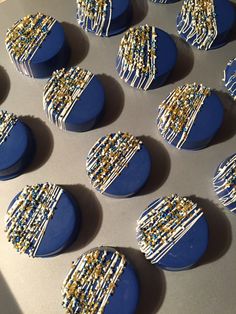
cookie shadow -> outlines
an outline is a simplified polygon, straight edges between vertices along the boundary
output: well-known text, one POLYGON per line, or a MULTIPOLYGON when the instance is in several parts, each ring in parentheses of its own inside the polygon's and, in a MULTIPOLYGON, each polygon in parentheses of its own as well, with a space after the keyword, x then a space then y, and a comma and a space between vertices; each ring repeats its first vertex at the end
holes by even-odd
POLYGON ((10 89, 10 79, 5 69, 1 66, 0 67, 0 99, 0 105, 5 101, 9 93, 10 89))
POLYGON ((169 155, 163 144, 157 141, 153 138, 149 136, 141 136, 140 139, 144 144, 147 148, 151 156, 151 173, 149 178, 146 184, 145 185, 138 194, 139 195, 145 195, 151 193, 155 191, 162 186, 167 179, 169 175, 171 166, 171 163, 169 155))
POLYGON ((166 289, 166 283, 163 271, 158 268, 154 266, 148 261, 147 261, 142 253, 136 249, 124 247, 118 247, 117 250, 124 254, 127 258, 132 264, 137 272, 139 280, 140 288, 140 295, 139 302, 136 314, 151 314, 156 313, 160 309, 165 297, 166 289))
POLYGON ((232 232, 230 223, 223 211, 218 208, 213 202, 207 199, 201 198, 194 196, 190 196, 190 199, 197 203, 202 209, 204 213, 206 219, 208 223, 209 231, 209 239, 207 251, 197 265, 202 265, 211 263, 221 258, 227 252, 230 247, 232 240, 232 232))
POLYGON ((131 26, 133 26, 139 23, 147 16, 148 10, 148 5, 147 0, 132 0, 132 6, 133 14, 131 24, 131 26))
POLYGON ((89 41, 87 36, 83 30, 82 30, 77 26, 73 24, 66 22, 62 22, 62 25, 64 29, 66 37, 68 41, 70 48, 71 52, 70 59, 68 65, 68 67, 72 67, 77 65, 82 61, 84 60, 88 53, 89 49, 89 41))
POLYGON ((105 92, 105 107, 102 118, 101 119, 98 123, 96 127, 98 128, 106 126, 112 123, 118 119, 122 112, 123 111, 125 98, 123 90, 120 84, 112 77, 105 74, 101 74, 97 75, 98 78, 101 82, 104 88, 105 92))
POLYGON ((227 93, 220 91, 215 91, 216 93, 219 97, 224 107, 225 112, 223 122, 221 127, 215 136, 210 144, 213 145, 218 144, 224 142, 233 137, 236 133, 236 122, 235 124, 236 118, 236 104, 232 97, 227 93))
POLYGON ((74 185, 67 185, 61 186, 67 190, 72 195, 78 205, 80 212, 80 218, 81 220, 80 225, 80 229, 74 242, 69 248, 66 252, 71 252, 76 251, 84 247, 90 243, 94 239, 98 233, 102 224, 103 215, 102 212, 102 208, 98 200, 95 195, 95 193, 83 185, 79 184, 74 185))
POLYGON ((169 77, 167 81, 167 84, 172 84, 183 79, 188 75, 189 75, 193 68, 194 64, 194 56, 193 51, 189 44, 188 44, 181 38, 175 35, 172 35, 172 39, 173 38, 177 48, 177 60, 176 64, 169 77))
POLYGON ((32 162, 29 166, 26 172, 31 172, 38 169, 46 163, 50 157, 53 151, 54 143, 54 141, 53 136, 51 131, 48 127, 45 122, 38 118, 31 116, 23 116, 19 118, 31 129, 33 135, 35 147, 35 154, 32 162))

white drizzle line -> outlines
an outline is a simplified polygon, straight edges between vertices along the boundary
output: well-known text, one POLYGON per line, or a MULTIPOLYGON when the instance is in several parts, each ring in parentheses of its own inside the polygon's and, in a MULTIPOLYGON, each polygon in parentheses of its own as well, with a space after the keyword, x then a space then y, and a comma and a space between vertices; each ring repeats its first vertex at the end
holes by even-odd
POLYGON ((226 207, 227 207, 234 204, 233 210, 232 208, 230 212, 234 212, 236 209, 236 154, 235 154, 226 161, 223 161, 219 166, 215 175, 213 179, 213 183, 214 187, 216 193, 219 197, 220 202, 226 207))
POLYGON ((133 157, 141 148, 142 142, 138 140, 133 136, 127 133, 118 132, 118 133, 108 135, 98 141, 93 147, 90 151, 87 158, 86 165, 87 173, 91 180, 91 184, 103 194, 107 189, 128 165, 130 161, 133 157))
POLYGON ((164 4, 168 2, 168 0, 150 0, 155 3, 159 3, 164 4))
POLYGON ((171 195, 173 196, 160 198, 146 209, 137 222, 137 228, 136 228, 138 244, 142 253, 144 253, 146 258, 151 261, 152 265, 158 263, 195 224, 200 219, 203 214, 202 210, 195 204, 191 201, 180 197, 177 195, 171 195))
POLYGON ((177 29, 180 35, 185 35, 187 42, 193 40, 192 45, 195 45, 198 49, 202 49, 207 50, 211 48, 218 34, 215 9, 214 0, 185 0, 180 13, 180 20, 177 25, 177 29))
POLYGON ((82 94, 88 86, 94 76, 90 71, 81 69, 78 67, 72 68, 67 72, 64 68, 60 70, 56 70, 51 77, 48 82, 44 89, 43 104, 44 110, 47 116, 51 122, 55 123, 61 129, 66 130, 66 121, 76 102, 78 101, 82 94))
POLYGON ((195 83, 193 84, 187 84, 177 88, 169 94, 169 95, 161 104, 158 109, 157 125, 160 132, 164 139, 165 139, 171 144, 179 134, 181 134, 180 138, 175 147, 179 149, 183 146, 187 139, 194 123, 201 108, 206 98, 210 93, 210 89, 203 86, 202 84, 198 85, 195 83))
POLYGON ((52 28, 56 21, 55 19, 49 16, 46 16, 40 13, 38 13, 33 15, 29 15, 21 19, 14 24, 7 32, 5 43, 6 43, 6 48, 8 52, 12 62, 16 67, 19 72, 30 77, 34 77, 31 67, 31 61, 52 28), (23 34, 20 33, 23 32, 23 34))
POLYGON ((135 86, 139 89, 147 90, 155 79, 157 71, 156 63, 157 53, 157 37, 156 28, 146 25, 135 28, 130 28, 125 34, 121 41, 119 49, 117 58, 118 62, 116 67, 119 72, 120 77, 127 83, 133 75, 133 78, 130 84, 133 88, 135 86))
POLYGON ((84 28, 87 32, 89 23, 91 24, 91 28, 95 33, 96 35, 101 36, 105 33, 105 36, 108 37, 109 35, 109 31, 111 22, 112 14, 112 0, 102 0, 98 1, 92 0, 77 0, 77 20, 83 29, 84 28), (107 21, 107 14, 108 16, 108 20, 107 25, 105 30, 106 19, 107 21))
POLYGON ((69 273, 63 283, 63 288, 62 292, 63 296, 63 307, 67 309, 67 313, 79 314, 98 313, 103 313, 108 302, 115 290, 117 284, 126 266, 126 261, 125 256, 116 251, 115 252, 98 249, 83 255, 75 262, 73 262, 72 267, 69 273))
POLYGON ((30 256, 34 257, 46 231, 48 223, 53 217, 58 202, 63 192, 62 189, 54 184, 46 183, 44 184, 39 184, 31 186, 26 186, 17 198, 11 207, 7 211, 5 222, 5 230, 7 234, 8 241, 12 243, 19 253, 26 253, 30 256))
POLYGON ((2 110, 0 110, 0 145, 4 143, 9 135, 10 133, 10 132, 16 123, 17 123, 18 119, 15 115, 2 110))
POLYGON ((227 66, 224 72, 224 76, 223 80, 225 83, 226 88, 227 88, 231 95, 234 99, 235 101, 236 99, 236 57, 228 62, 227 66), (234 62, 235 64, 235 70, 233 74, 227 79, 226 80, 227 75, 227 71, 233 64, 234 62))

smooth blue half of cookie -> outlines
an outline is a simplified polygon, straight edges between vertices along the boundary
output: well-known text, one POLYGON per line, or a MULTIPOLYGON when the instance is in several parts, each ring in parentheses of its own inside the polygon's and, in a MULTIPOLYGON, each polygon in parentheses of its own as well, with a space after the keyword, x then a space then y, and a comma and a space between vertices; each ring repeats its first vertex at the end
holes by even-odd
MULTIPOLYGON (((81 95, 79 100, 77 100, 65 122, 66 130, 77 132, 81 132, 89 130, 93 128, 94 126, 102 116, 104 110, 105 102, 105 94, 104 89, 99 79, 95 75, 90 82, 81 95)), ((53 112, 53 119, 55 123, 55 112, 53 112)))
MULTIPOLYGON (((158 261, 155 265, 164 269, 172 271, 179 271, 191 268, 192 267, 197 264, 202 257, 206 251, 208 246, 208 237, 209 239, 208 230, 208 223, 203 215, 177 243, 158 261)), ((155 201, 149 206, 151 207, 153 203, 157 203, 155 201)))
MULTIPOLYGON (((206 98, 200 110, 197 115, 196 119, 186 140, 181 149, 198 150, 204 148, 209 144, 220 128, 223 122, 224 114, 224 109, 221 101, 214 91, 211 91, 211 95, 206 98)), ((176 147, 182 135, 182 132, 180 132, 171 144, 176 147)))
MULTIPOLYGON (((229 34, 235 25, 236 19, 236 14, 234 6, 227 0, 214 0, 216 17, 216 22, 217 26, 218 34, 216 38, 211 47, 211 49, 219 48, 220 47, 226 44, 229 38, 229 34)), ((184 34, 181 33, 180 35, 185 41, 188 35, 188 32, 184 34)), ((181 18, 180 14, 178 14, 177 19, 177 25, 181 22, 181 18)), ((194 42, 195 37, 194 37, 188 41, 192 46, 193 40, 194 42)))
MULTIPOLYGON (((131 0, 112 0, 112 12, 110 25, 109 29, 108 36, 113 36, 122 32, 125 30, 130 26, 132 18, 132 7, 131 0)), ((102 36, 106 36, 106 30, 108 25, 109 19, 109 5, 108 7, 104 27, 102 32, 102 36)), ((95 32, 94 31, 91 26, 91 22, 92 21, 88 20, 88 31, 93 32, 95 32)))
MULTIPOLYGON (((58 202, 52 219, 48 223, 45 233, 37 250, 35 257, 50 257, 56 255, 60 253, 70 246, 76 238, 79 232, 80 224, 80 212, 78 206, 73 198, 67 191, 63 190, 63 192, 58 202)), ((17 198, 20 193, 19 192, 9 205, 9 209, 13 204, 17 198)))
POLYGON ((62 26, 57 20, 43 42, 41 46, 37 51, 33 57, 30 64, 33 74, 35 78, 45 78, 51 76, 52 72, 63 67, 68 63, 70 55, 70 49, 62 26))
MULTIPOLYGON (((164 85, 164 84, 168 78, 176 64, 177 58, 177 48, 174 41, 169 34, 164 31, 160 29, 156 28, 157 38, 156 60, 156 64, 157 74, 149 88, 150 89, 154 89, 164 85)), ((117 57, 116 62, 116 67, 118 72, 120 72, 121 65, 119 62, 119 57, 117 57)), ((130 84, 133 80, 135 73, 129 77, 128 84, 130 84)), ((128 73, 128 71, 127 70, 127 73, 123 76, 126 77, 128 73)), ((137 87, 138 81, 136 85, 135 87, 137 87)))
POLYGON ((28 126, 27 126, 22 122, 18 120, 10 132, 5 141, 5 142, 0 145, 0 180, 7 180, 15 177, 20 175, 25 169, 29 164, 33 158, 35 150, 35 144, 32 133, 28 126))
POLYGON ((128 167, 126 167, 107 189, 103 194, 109 196, 120 198, 125 197, 129 197, 135 194, 144 186, 148 179, 151 171, 151 160, 149 152, 143 143, 140 150, 135 153, 135 154, 129 162, 128 167))
POLYGON ((122 274, 119 279, 113 295, 109 299, 109 301, 104 310, 104 314, 134 314, 137 308, 140 293, 139 288, 139 284, 136 272, 131 264, 128 262, 122 274))

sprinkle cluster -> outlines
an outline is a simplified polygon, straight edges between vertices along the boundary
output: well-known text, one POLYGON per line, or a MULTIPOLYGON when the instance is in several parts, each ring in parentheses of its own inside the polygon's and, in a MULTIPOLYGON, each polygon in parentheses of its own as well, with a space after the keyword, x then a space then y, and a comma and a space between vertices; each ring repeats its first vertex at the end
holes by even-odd
POLYGON ((206 50, 210 49, 216 38, 218 33, 215 9, 214 0, 185 0, 180 14, 180 21, 177 26, 178 32, 182 35, 186 34, 187 38, 187 41, 192 41, 192 44, 196 46, 198 49, 202 49, 206 50))
POLYGON ((117 61, 117 70, 119 71, 119 75, 127 82, 131 80, 130 85, 134 87, 140 88, 146 90, 149 88, 155 77, 157 72, 156 60, 157 56, 157 35, 156 28, 146 25, 135 28, 131 28, 127 31, 122 39, 119 49, 118 54, 117 61))
POLYGON ((227 207, 230 206, 234 207, 231 210, 233 213, 236 209, 236 154, 235 154, 229 158, 226 162, 224 160, 220 165, 216 173, 213 180, 214 188, 222 204, 227 207))
POLYGON ((105 308, 115 290, 117 284, 126 266, 126 261, 125 256, 116 251, 107 251, 103 249, 98 249, 89 253, 82 255, 77 261, 73 263, 72 268, 69 273, 63 284, 63 307, 67 309, 67 313, 93 314, 98 313, 104 313, 105 308))
POLYGON ((109 30, 111 22, 112 12, 112 0, 77 0, 77 19, 79 24, 87 31, 88 29, 92 29, 96 34, 96 35, 101 36, 105 34, 105 36, 109 36, 109 30))
POLYGON ((18 252, 27 254, 34 257, 43 237, 50 219, 52 219, 59 199, 64 190, 54 184, 46 183, 44 184, 39 184, 31 186, 26 186, 16 199, 7 212, 6 219, 6 230, 8 241, 11 242, 18 252))
POLYGON ((100 139, 93 147, 88 154, 86 166, 87 172, 91 180, 91 184, 102 193, 106 191, 106 190, 112 183, 120 174, 125 167, 127 167, 130 161, 137 151, 141 149, 142 142, 137 139, 133 136, 128 133, 117 132, 119 133, 114 133, 100 139))
POLYGON ((224 79, 225 85, 228 90, 235 101, 236 99, 236 58, 233 58, 235 59, 230 60, 227 65, 226 69, 224 73, 224 79), (234 69, 233 73, 228 77, 227 72, 227 70, 231 70, 232 68, 234 69))
POLYGON ((186 84, 180 87, 178 87, 173 91, 170 94, 161 104, 159 107, 158 112, 157 122, 158 128, 162 136, 170 143, 171 143, 179 136, 178 142, 176 146, 177 148, 181 148, 187 139, 199 111, 204 103, 206 97, 210 96, 210 89, 205 87, 201 84, 199 85, 195 83, 191 84, 186 84))
POLYGON ((171 195, 171 196, 158 199, 157 201, 150 205, 140 217, 137 223, 137 233, 138 243, 141 250, 150 261, 155 264, 163 258, 170 250, 193 226, 200 218, 203 214, 202 210, 195 204, 191 201, 185 198, 180 197, 177 195, 171 195))
POLYGON ((30 66, 30 62, 42 43, 45 39, 52 27, 56 21, 55 19, 49 16, 46 16, 41 13, 36 13, 25 17, 16 22, 7 32, 5 43, 6 43, 6 48, 9 54, 12 61, 20 72, 26 75, 33 77, 33 75, 30 66))
POLYGON ((5 111, 0 110, 0 145, 4 143, 6 140, 10 132, 14 126, 17 122, 18 121, 17 117, 13 114, 9 113, 5 111))
POLYGON ((73 107, 84 91, 90 82, 93 77, 93 75, 90 71, 81 69, 78 67, 72 67, 67 72, 64 68, 53 72, 52 76, 49 80, 44 89, 44 98, 43 96, 44 109, 47 115, 51 122, 55 122, 60 129, 66 129, 65 122, 71 111, 73 107))

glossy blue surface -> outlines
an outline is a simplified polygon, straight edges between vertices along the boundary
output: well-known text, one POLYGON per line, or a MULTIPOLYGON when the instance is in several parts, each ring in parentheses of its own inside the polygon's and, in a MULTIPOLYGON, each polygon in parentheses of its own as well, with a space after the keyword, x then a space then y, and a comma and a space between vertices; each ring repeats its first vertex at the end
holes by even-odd
POLYGON ((180 1, 178 0, 166 0, 166 2, 165 3, 161 2, 164 0, 151 0, 152 2, 160 4, 169 4, 174 3, 180 1))
MULTIPOLYGON (((225 44, 226 44, 229 36, 229 32, 232 30, 235 25, 236 19, 236 14, 234 6, 227 0, 214 0, 215 5, 216 21, 217 24, 218 34, 211 48, 212 49, 220 47, 225 44)), ((188 33, 181 35, 182 38, 186 40, 188 33)), ((191 45, 195 38, 195 37, 188 41, 191 45)), ((177 19, 177 25, 180 21, 180 17, 178 14, 177 19)))
POLYGON ((127 197, 131 196, 135 194, 144 186, 147 181, 151 171, 151 162, 150 155, 147 149, 143 144, 141 148, 133 157, 130 161, 128 167, 124 169, 121 173, 113 182, 107 189, 103 194, 108 196, 120 198, 127 197))
MULTIPOLYGON (((160 29, 156 28, 157 38, 157 45, 156 56, 157 54, 156 63, 157 73, 155 78, 153 82, 150 86, 149 89, 153 89, 157 88, 161 86, 165 83, 174 67, 176 63, 177 59, 177 49, 174 41, 169 34, 164 31, 160 29)), ((120 70, 120 66, 117 66, 118 64, 119 59, 117 58, 116 62, 116 66, 118 73, 120 70)), ((128 84, 129 84, 133 81, 134 75, 131 75, 130 80, 129 78, 128 84)))
MULTIPOLYGON (((65 122, 66 130, 78 132, 81 132, 89 130, 94 126, 102 115, 104 108, 105 100, 105 96, 104 89, 99 79, 95 75, 80 97, 80 98, 75 104, 73 108, 67 118, 65 122)), ((55 113, 54 115, 54 122, 55 120, 55 113)))
POLYGON ((70 53, 70 49, 65 36, 64 30, 62 26, 58 21, 53 26, 51 30, 48 34, 46 38, 43 42, 41 46, 37 51, 31 61, 31 67, 33 74, 35 78, 45 78, 51 76, 52 72, 63 67, 65 67, 69 59, 70 53))
MULTIPOLYGON (((226 196, 233 188, 233 185, 230 189, 230 187, 226 187, 221 193, 217 194, 218 198, 221 198, 226 196)), ((218 167, 215 174, 216 176, 219 172, 219 167, 221 166, 221 168, 236 154, 233 154, 224 161, 223 164, 218 166, 218 167)), ((230 204, 226 207, 230 210, 234 210, 233 213, 236 214, 235 210, 236 206, 236 202, 234 202, 230 204)), ((224 180, 221 180, 219 179, 215 181, 214 186, 217 187, 222 187, 222 185, 224 182, 224 180)))
POLYGON ((109 303, 106 305, 105 309, 104 314, 135 314, 139 299, 139 295, 140 293, 139 288, 139 284, 138 279, 136 273, 131 264, 128 263, 123 273, 120 277, 114 293, 109 299, 109 303))
MULTIPOLYGON (((224 116, 224 109, 222 104, 219 98, 216 93, 212 91, 210 96, 207 97, 204 102, 201 109, 198 113, 195 121, 193 125, 185 143, 183 144, 182 149, 196 150, 201 149, 207 146, 220 128, 222 124, 224 116)), ((182 131, 171 144, 176 146, 182 135, 182 131)))
MULTIPOLYGON (((177 242, 159 262, 155 264, 157 266, 167 270, 174 271, 178 271, 188 269, 194 266, 199 261, 206 251, 208 246, 208 224, 203 214, 199 219, 187 233, 177 242)), ((152 204, 148 205, 151 207, 152 204)))
MULTIPOLYGON (((76 203, 70 194, 64 190, 59 200, 54 213, 53 218, 49 222, 45 233, 36 253, 35 257, 48 257, 56 255, 60 253, 73 243, 79 232, 80 222, 80 214, 79 209, 76 203)), ((20 193, 19 192, 9 205, 9 209, 17 198, 20 193)))
POLYGON ((6 140, 0 147, 0 180, 7 180, 15 177, 21 174, 28 165, 32 159, 34 155, 34 149, 35 151, 34 143, 35 145, 30 129, 23 123, 18 120, 18 122, 14 126, 10 132, 6 140))
MULTIPOLYGON (((132 16, 132 9, 131 0, 121 0, 123 1, 117 0, 112 0, 112 13, 110 26, 108 36, 112 36, 120 33, 127 29, 131 24, 132 16)), ((104 28, 104 30, 106 30, 108 24, 108 20, 109 14, 107 14, 105 23, 104 28)), ((91 23, 88 23, 88 29, 90 32, 94 32, 91 28, 91 23)), ((106 32, 106 31, 103 31, 102 36, 105 36, 106 32)))

